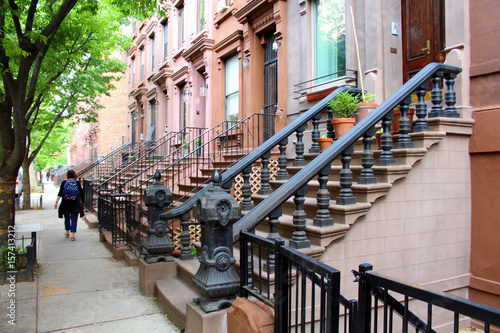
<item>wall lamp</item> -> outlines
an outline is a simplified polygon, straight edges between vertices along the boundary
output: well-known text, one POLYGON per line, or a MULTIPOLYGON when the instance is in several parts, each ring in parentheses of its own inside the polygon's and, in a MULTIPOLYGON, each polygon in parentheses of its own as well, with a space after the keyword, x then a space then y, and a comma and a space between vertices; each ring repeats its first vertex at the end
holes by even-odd
POLYGON ((206 96, 207 91, 208 87, 208 84, 204 83, 202 83, 200 87, 200 96, 206 96))
POLYGON ((183 99, 185 103, 188 103, 190 99, 190 96, 193 94, 187 89, 188 88, 184 89, 183 95, 183 99))
POLYGON ((249 60, 250 60, 248 56, 244 58, 243 57, 242 63, 242 67, 244 68, 248 68, 249 66, 249 60))
POLYGON ((276 52, 278 51, 278 50, 281 45, 281 40, 277 40, 277 41, 275 40, 272 45, 272 50, 276 52))

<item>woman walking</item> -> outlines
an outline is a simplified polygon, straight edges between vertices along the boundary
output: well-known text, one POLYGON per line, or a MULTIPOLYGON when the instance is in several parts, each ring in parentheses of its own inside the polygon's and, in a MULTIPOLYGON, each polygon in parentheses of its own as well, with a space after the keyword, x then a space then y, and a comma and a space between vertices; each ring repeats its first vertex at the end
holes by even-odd
POLYGON ((59 217, 64 218, 65 226, 65 236, 68 238, 71 231, 71 240, 74 241, 77 226, 78 214, 82 217, 84 213, 83 209, 84 199, 83 190, 80 184, 76 179, 76 174, 74 170, 67 170, 67 180, 63 181, 60 187, 54 208, 57 209, 58 202, 62 198, 58 211, 59 217))

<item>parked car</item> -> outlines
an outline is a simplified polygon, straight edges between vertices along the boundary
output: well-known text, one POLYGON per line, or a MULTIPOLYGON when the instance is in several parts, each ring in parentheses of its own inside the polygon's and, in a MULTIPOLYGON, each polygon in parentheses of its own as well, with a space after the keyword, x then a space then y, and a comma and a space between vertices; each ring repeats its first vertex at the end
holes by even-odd
POLYGON ((21 172, 19 172, 16 181, 15 190, 15 194, 16 198, 21 196, 23 191, 23 176, 21 172))

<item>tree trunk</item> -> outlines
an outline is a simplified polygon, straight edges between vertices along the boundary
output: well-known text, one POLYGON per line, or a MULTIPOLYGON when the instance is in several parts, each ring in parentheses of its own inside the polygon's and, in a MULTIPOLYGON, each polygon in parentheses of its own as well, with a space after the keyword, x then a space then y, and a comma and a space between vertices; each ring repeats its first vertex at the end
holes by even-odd
POLYGON ((28 159, 24 159, 22 167, 23 171, 23 210, 31 209, 31 202, 30 197, 31 193, 30 176, 29 169, 30 163, 28 159))
POLYGON ((0 245, 4 245, 7 241, 9 232, 13 232, 15 223, 14 217, 15 209, 15 187, 16 175, 8 175, 4 177, 0 177, 0 204, 0 225, 0 245))

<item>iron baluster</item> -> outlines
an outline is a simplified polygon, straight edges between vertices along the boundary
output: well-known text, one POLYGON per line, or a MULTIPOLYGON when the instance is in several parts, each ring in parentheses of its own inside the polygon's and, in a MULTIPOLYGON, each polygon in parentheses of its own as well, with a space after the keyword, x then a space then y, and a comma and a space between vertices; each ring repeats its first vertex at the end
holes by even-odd
POLYGON ((331 112, 327 112, 327 122, 326 120, 327 136, 329 138, 335 138, 335 133, 334 128, 332 123, 333 115, 331 112))
POLYGON ((293 233, 292 238, 289 243, 289 246, 296 249, 309 248, 310 246, 310 242, 307 238, 305 230, 306 224, 306 214, 303 208, 305 200, 305 196, 307 193, 307 185, 305 185, 296 192, 294 197, 295 209, 293 213, 293 223, 295 231, 293 233))
POLYGON ((416 105, 416 113, 417 119, 413 126, 412 131, 415 132, 420 132, 429 131, 430 127, 425 119, 427 115, 427 105, 424 100, 426 92, 426 86, 423 85, 418 89, 416 94, 418 99, 416 105))
POLYGON ((411 129, 411 125, 410 120, 408 117, 409 104, 411 101, 411 97, 407 97, 407 98, 400 102, 401 117, 399 121, 399 127, 400 135, 396 144, 396 148, 403 149, 410 148, 414 148, 414 144, 411 140, 409 133, 411 129))
POLYGON ((361 171, 360 175, 357 179, 357 184, 377 184, 377 179, 374 174, 372 167, 374 163, 373 151, 371 150, 372 140, 373 135, 375 135, 375 129, 376 128, 372 127, 364 134, 363 139, 364 149, 361 158, 361 165, 363 166, 363 170, 361 171))
POLYGON ((280 153, 278 160, 278 165, 279 169, 276 176, 276 180, 288 180, 290 177, 287 171, 287 162, 286 151, 286 147, 288 143, 288 139, 283 139, 280 143, 279 147, 280 153))
POLYGON ((340 172, 340 183, 341 189, 339 195, 336 199, 336 203, 340 205, 348 205, 356 203, 356 199, 353 194, 351 187, 353 183, 352 171, 350 169, 351 156, 354 152, 354 148, 351 144, 342 154, 341 160, 342 162, 342 169, 340 172))
POLYGON ((380 157, 377 161, 377 165, 385 166, 392 165, 397 163, 393 156, 391 150, 393 146, 392 143, 392 137, 390 133, 391 121, 393 119, 394 115, 393 111, 391 111, 382 119, 382 123, 383 133, 381 137, 381 147, 382 151, 380 157))
POLYGON ((250 167, 244 169, 242 175, 243 173, 243 177, 244 183, 242 187, 242 195, 243 199, 241 205, 241 209, 245 211, 251 210, 254 207, 252 203, 251 196, 252 194, 251 189, 250 178, 252 169, 251 165, 250 167))
POLYGON ((308 153, 320 153, 320 150, 318 142, 319 136, 320 138, 319 123, 321 118, 321 114, 319 112, 318 114, 314 116, 312 121, 313 125, 313 129, 311 135, 311 136, 312 143, 308 153))
POLYGON ((433 87, 431 93, 432 109, 428 116, 430 118, 441 117, 445 117, 446 115, 444 110, 443 112, 442 104, 441 106, 442 101, 441 78, 443 74, 442 72, 438 72, 433 76, 432 81, 433 87))
POLYGON ((460 118, 460 114, 456 111, 455 102, 456 104, 456 94, 454 90, 453 90, 455 82, 455 78, 457 77, 457 74, 451 73, 446 73, 444 76, 447 89, 445 93, 445 102, 447 106, 445 110, 445 113, 446 117, 453 118, 460 118))
POLYGON ((319 187, 317 194, 317 204, 318 208, 316 215, 313 220, 313 225, 320 227, 333 226, 334 222, 329 210, 330 200, 330 193, 327 188, 327 184, 329 179, 328 175, 331 173, 331 165, 329 165, 321 170, 318 177, 319 187))
POLYGON ((304 133, 305 129, 305 125, 302 125, 297 129, 296 134, 297 139, 295 147, 296 152, 296 156, 294 161, 293 164, 295 166, 305 166, 307 163, 304 158, 303 153, 304 155, 304 144, 302 140, 304 133))
POLYGON ((194 258, 194 256, 192 252, 190 247, 191 239, 189 229, 189 221, 191 216, 191 212, 189 211, 181 216, 181 229, 180 240, 181 246, 180 257, 178 257, 182 260, 190 260, 194 258))
MULTIPOLYGON (((273 241, 281 238, 278 231, 279 219, 282 215, 282 207, 278 206, 268 217, 268 222, 270 231, 266 239, 273 241)), ((269 249, 268 261, 265 265, 265 268, 268 273, 274 273, 276 265, 276 255, 274 249, 269 249)))
POLYGON ((262 157, 261 161, 262 165, 261 174, 261 186, 258 194, 265 195, 272 193, 272 191, 269 183, 270 179, 270 173, 268 165, 269 165, 270 152, 266 152, 262 157))

